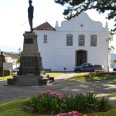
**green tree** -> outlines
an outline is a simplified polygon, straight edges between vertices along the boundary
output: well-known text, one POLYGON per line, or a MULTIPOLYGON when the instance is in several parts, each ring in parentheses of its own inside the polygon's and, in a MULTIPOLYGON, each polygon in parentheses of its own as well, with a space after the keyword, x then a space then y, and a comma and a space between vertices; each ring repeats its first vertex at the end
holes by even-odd
MULTIPOLYGON (((114 19, 114 20, 116 23, 116 0, 54 0, 55 2, 61 4, 61 5, 65 5, 66 7, 66 9, 65 9, 63 14, 67 17, 64 17, 69 20, 74 17, 79 15, 80 13, 89 9, 95 9, 100 13, 105 13, 105 11, 108 11, 107 19, 114 19)), ((116 31, 116 24, 115 22, 115 26, 114 24, 115 28, 111 31, 116 31)))
POLYGON ((114 61, 116 64, 116 59, 114 61))
POLYGON ((20 62, 20 55, 18 55, 17 60, 18 65, 20 62))
POLYGON ((20 47, 18 50, 19 51, 17 59, 17 63, 19 64, 20 63, 20 59, 21 53, 22 51, 20 47))

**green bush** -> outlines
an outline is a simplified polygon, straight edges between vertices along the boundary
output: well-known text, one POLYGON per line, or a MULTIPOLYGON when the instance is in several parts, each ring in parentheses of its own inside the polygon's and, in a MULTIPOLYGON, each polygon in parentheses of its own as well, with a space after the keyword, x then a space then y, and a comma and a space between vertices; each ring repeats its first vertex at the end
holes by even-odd
POLYGON ((11 75, 10 74, 10 71, 8 70, 4 70, 4 74, 3 76, 3 71, 0 71, 0 77, 7 76, 11 75))
POLYGON ((108 111, 106 110, 110 109, 111 106, 109 102, 108 98, 103 97, 99 100, 98 101, 98 111, 108 111))
POLYGON ((59 94, 55 94, 55 93, 51 91, 46 91, 48 92, 45 92, 35 97, 36 96, 31 97, 30 102, 31 107, 32 107, 35 112, 42 113, 42 114, 45 113, 50 114, 53 113, 51 114, 58 113, 59 111, 63 111, 61 109, 61 104, 63 100, 64 99, 60 99, 65 95, 59 94))
POLYGON ((91 92, 86 92, 86 95, 84 95, 81 93, 75 95, 71 94, 63 95, 65 94, 59 94, 49 90, 45 92, 43 92, 40 94, 36 96, 31 97, 29 101, 28 107, 32 107, 28 109, 33 109, 32 111, 36 112, 40 114, 54 114, 73 111, 78 111, 82 113, 85 113, 99 111, 106 111, 110 109, 110 107, 109 100, 104 97, 103 97, 99 99, 96 98, 96 94, 95 94, 91 92))

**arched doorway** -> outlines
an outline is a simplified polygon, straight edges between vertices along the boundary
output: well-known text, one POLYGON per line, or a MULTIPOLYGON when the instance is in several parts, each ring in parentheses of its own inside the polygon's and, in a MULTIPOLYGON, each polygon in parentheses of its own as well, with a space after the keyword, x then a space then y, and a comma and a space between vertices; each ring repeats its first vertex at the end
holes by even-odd
POLYGON ((75 62, 76 66, 79 66, 83 64, 83 63, 87 63, 87 51, 83 50, 78 50, 78 52, 77 50, 75 54, 76 58, 75 56, 75 62))

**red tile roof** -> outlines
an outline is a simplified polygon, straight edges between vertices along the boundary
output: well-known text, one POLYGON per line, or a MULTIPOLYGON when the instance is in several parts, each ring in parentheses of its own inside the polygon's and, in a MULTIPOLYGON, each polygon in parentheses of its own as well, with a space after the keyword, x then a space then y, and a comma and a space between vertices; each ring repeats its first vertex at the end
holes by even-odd
POLYGON ((44 23, 34 28, 34 30, 48 30, 55 31, 55 28, 54 28, 47 22, 44 23))
POLYGON ((10 54, 12 53, 3 52, 3 55, 6 57, 10 57, 14 59, 17 59, 18 55, 10 54))

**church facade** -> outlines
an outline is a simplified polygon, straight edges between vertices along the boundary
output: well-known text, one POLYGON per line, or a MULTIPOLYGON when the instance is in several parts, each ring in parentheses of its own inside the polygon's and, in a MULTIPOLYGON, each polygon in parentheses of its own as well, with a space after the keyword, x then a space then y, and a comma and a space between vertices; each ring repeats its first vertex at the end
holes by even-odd
POLYGON ((104 28, 101 23, 101 22, 91 20, 88 15, 84 12, 83 13, 79 15, 80 16, 74 18, 69 21, 64 21, 62 22, 60 28, 56 22, 56 27, 54 28, 47 22, 34 28, 34 32, 37 34, 38 38, 38 46, 42 59, 43 68, 45 69, 49 69, 53 71, 64 71, 65 68, 66 70, 67 71, 73 71, 75 66, 79 66, 83 64, 83 63, 87 63, 98 64, 103 65, 105 70, 107 71, 110 63, 109 64, 110 59, 110 55, 108 51, 109 47, 109 42, 107 41, 109 37, 109 32, 107 22, 104 28))

